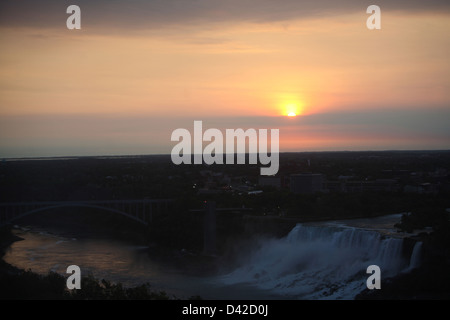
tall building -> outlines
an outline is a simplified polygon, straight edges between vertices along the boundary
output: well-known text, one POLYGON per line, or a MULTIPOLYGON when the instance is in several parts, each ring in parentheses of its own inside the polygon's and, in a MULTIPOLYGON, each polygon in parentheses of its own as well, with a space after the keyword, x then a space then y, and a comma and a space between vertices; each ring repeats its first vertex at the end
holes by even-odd
POLYGON ((291 192, 299 194, 312 194, 318 192, 322 192, 324 189, 325 178, 323 174, 303 173, 305 174, 292 174, 290 177, 290 188, 291 192))

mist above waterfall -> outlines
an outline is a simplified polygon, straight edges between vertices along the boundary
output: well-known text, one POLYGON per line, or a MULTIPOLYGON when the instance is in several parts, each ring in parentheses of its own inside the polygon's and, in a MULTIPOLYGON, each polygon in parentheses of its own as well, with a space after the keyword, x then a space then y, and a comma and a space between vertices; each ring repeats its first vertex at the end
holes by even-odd
POLYGON ((220 281, 225 284, 232 284, 245 283, 280 294, 288 298, 307 299, 351 299, 366 287, 366 281, 369 276, 366 272, 368 265, 378 265, 381 269, 381 282, 386 278, 410 269, 410 263, 417 264, 420 251, 420 247, 415 248, 412 259, 403 252, 403 239, 386 236, 377 231, 368 230, 349 226, 317 226, 297 224, 288 235, 280 239, 269 239, 261 240, 258 245, 243 258, 235 270, 221 277, 220 281))

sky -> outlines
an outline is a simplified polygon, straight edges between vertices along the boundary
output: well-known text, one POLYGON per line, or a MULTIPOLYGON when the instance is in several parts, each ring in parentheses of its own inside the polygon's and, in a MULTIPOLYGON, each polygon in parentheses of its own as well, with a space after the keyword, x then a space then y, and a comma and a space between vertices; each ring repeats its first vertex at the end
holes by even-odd
POLYGON ((202 120, 204 128, 232 129, 239 128, 280 129, 280 152, 305 151, 450 149, 450 1, 324 0, 309 1, 293 0, 130 0, 0 1, 0 158, 23 157, 148 154, 169 153, 176 143, 171 141, 171 133, 178 128, 193 130, 194 120, 202 120), (67 7, 76 3, 81 9, 81 30, 70 30, 66 27, 67 7), (365 9, 374 3, 381 8, 381 30, 369 30, 365 24, 369 16, 365 9), (287 117, 293 111, 297 116, 287 117))

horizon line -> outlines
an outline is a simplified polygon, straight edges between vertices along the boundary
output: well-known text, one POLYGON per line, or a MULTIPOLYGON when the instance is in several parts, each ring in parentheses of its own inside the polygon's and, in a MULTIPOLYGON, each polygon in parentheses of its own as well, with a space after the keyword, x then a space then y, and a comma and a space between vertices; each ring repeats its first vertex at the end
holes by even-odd
MULTIPOLYGON (((140 157, 161 156, 171 156, 171 153, 157 153, 153 154, 125 154, 121 155, 119 154, 107 155, 103 154, 95 155, 77 155, 55 156, 51 156, 7 157, 0 157, 1 161, 16 161, 49 160, 73 160, 83 158, 136 158, 140 157)), ((365 153, 369 152, 373 153, 396 152, 450 152, 450 149, 387 149, 383 150, 333 150, 311 151, 283 151, 277 152, 279 155, 284 154, 317 153, 365 153)), ((233 155, 237 155, 242 153, 233 153, 233 155)), ((221 155, 226 156, 227 152, 221 155)), ((192 156, 196 155, 193 152, 191 155, 192 156)), ((251 153, 245 153, 245 155, 249 155, 251 153)))

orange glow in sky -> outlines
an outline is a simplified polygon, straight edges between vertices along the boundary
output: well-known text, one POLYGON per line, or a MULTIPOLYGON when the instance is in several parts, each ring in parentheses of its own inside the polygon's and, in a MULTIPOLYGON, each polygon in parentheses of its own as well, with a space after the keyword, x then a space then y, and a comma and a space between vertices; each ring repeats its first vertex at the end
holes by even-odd
MULTIPOLYGON (((51 150, 74 144, 82 154, 83 146, 96 142, 101 146, 120 144, 142 146, 142 153, 170 152, 170 130, 191 125, 187 119, 227 118, 290 117, 296 122, 309 115, 348 114, 355 112, 402 110, 450 110, 450 43, 448 35, 450 20, 445 13, 387 11, 383 10, 382 30, 373 31, 367 30, 365 8, 348 12, 338 10, 332 15, 290 16, 282 19, 224 19, 205 21, 207 14, 187 24, 166 23, 163 19, 146 26, 152 19, 142 20, 140 27, 107 28, 107 20, 88 23, 89 15, 82 13, 82 30, 66 30, 64 11, 53 27, 0 25, 0 41, 3 45, 0 54, 0 118, 6 122, 0 129, 0 157, 10 154, 6 150, 19 150, 33 146, 38 154, 41 142, 51 150), (71 121, 87 115, 101 119, 149 118, 161 125, 161 130, 151 126, 141 128, 126 122, 109 127, 102 123, 81 122, 77 125, 56 126, 56 121, 43 124, 37 120, 22 120, 46 117, 64 117, 65 121, 71 121), (86 137, 83 132, 90 124, 96 134, 86 137), (148 141, 156 141, 166 145, 153 148, 148 141), (14 126, 8 126, 9 118, 19 122, 14 126)), ((300 149, 302 145, 314 150, 315 132, 302 132, 301 138, 296 132, 280 127, 280 146, 283 150, 283 140, 300 149)), ((330 138, 342 137, 339 143, 326 145, 332 149, 334 145, 352 149, 352 139, 335 133, 341 123, 330 117, 320 132, 329 132, 330 138)), ((424 136, 406 127, 403 139, 413 139, 424 136)), ((446 128, 433 135, 427 134, 434 141, 445 141, 446 128)), ((368 134, 368 148, 378 132, 375 128, 368 134)), ((382 133, 384 121, 391 116, 387 115, 376 123, 382 133)), ((133 16, 124 14, 122 21, 133 23, 133 16)), ((215 14, 222 18, 228 12, 219 10, 215 14)), ((358 129, 365 132, 368 126, 360 125, 358 129)), ((231 121, 227 127, 233 128, 235 122, 231 121)), ((296 5, 308 5, 300 0, 296 5)), ((422 127, 434 128, 433 123, 422 127)))

